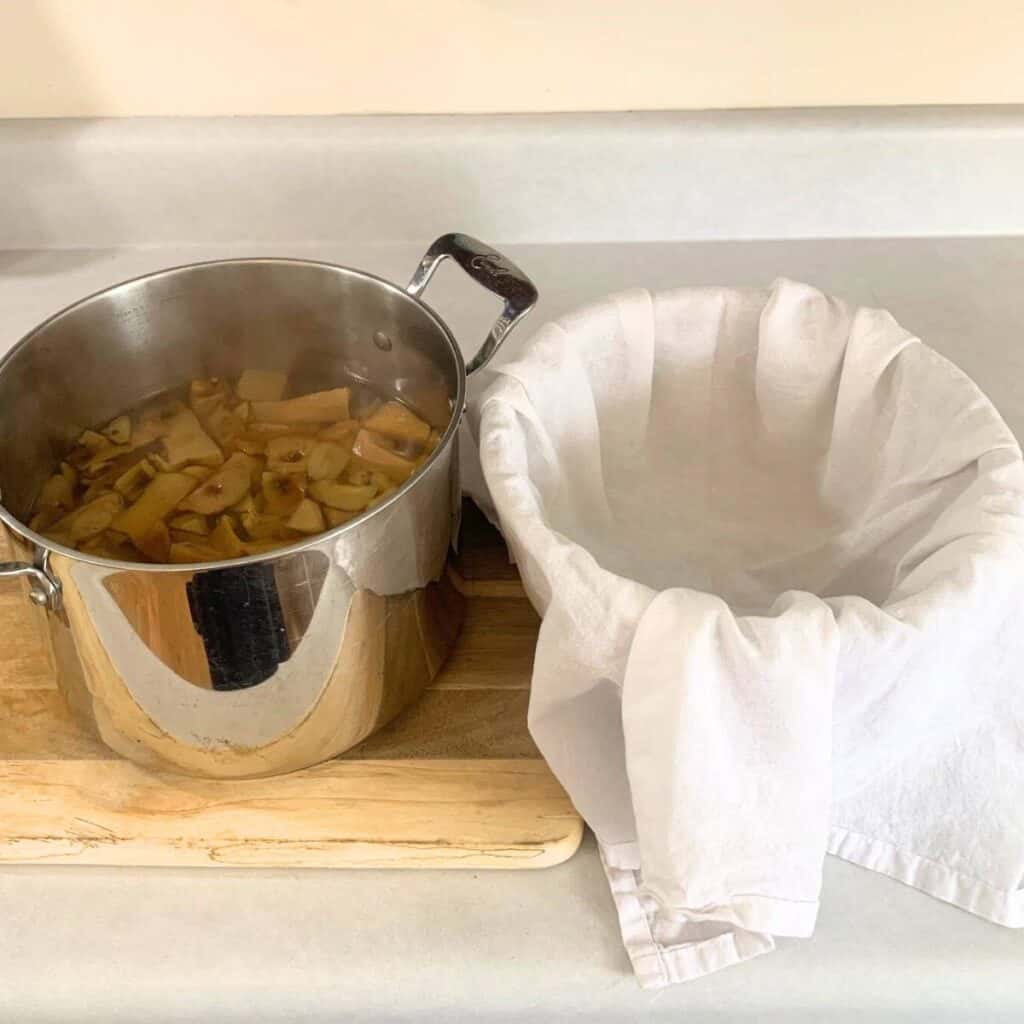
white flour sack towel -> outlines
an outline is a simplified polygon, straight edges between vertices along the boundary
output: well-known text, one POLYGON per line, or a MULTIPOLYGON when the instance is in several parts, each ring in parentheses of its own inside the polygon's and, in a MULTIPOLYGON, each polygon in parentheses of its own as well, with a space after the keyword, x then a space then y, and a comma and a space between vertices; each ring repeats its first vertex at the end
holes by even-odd
POLYGON ((827 851, 1005 926, 1024 927, 1024 467, 1019 446, 997 412, 970 379, 879 310, 849 307, 803 284, 780 279, 769 291, 700 288, 620 294, 542 328, 515 363, 505 365, 472 410, 487 486, 530 598, 543 618, 535 660, 529 725, 539 747, 598 838, 625 942, 641 985, 652 987, 693 978, 773 949, 773 937, 812 935, 827 851))

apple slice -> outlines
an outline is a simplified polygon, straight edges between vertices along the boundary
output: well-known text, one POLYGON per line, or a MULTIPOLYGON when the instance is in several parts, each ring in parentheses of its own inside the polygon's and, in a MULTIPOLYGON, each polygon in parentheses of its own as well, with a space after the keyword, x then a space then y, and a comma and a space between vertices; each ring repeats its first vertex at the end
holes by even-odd
POLYGON ((44 483, 37 501, 37 508, 46 507, 52 507, 68 509, 74 504, 73 485, 63 473, 58 473, 51 477, 44 483))
POLYGON ((224 456, 219 446, 204 430, 199 421, 191 410, 183 410, 175 419, 170 431, 163 439, 164 451, 162 456, 172 472, 188 464, 210 466, 220 466, 224 461, 224 456))
POLYGON ((349 388, 339 388, 331 390, 316 392, 290 399, 278 401, 252 401, 251 406, 253 420, 268 423, 291 424, 306 422, 327 423, 349 419, 349 388))
POLYGON ((123 500, 119 494, 107 493, 82 506, 72 514, 67 528, 72 543, 77 544, 106 530, 123 509, 123 500))
POLYGON ((361 512, 366 507, 376 494, 376 488, 372 485, 360 486, 322 481, 316 481, 309 486, 309 493, 314 499, 329 507, 347 512, 361 512))
POLYGON ((207 536, 210 532, 209 524, 205 516, 192 512, 177 515, 170 519, 168 525, 173 529, 200 536, 207 536))
POLYGON ((138 550, 153 562, 164 563, 168 560, 171 544, 170 535, 166 523, 162 520, 156 520, 148 529, 133 541, 138 550))
POLYGON ((105 437, 112 443, 116 445, 124 445, 129 444, 131 437, 131 418, 127 415, 121 415, 112 420, 102 431, 105 437))
POLYGON ((245 422, 236 413, 221 404, 209 412, 203 419, 203 424, 211 436, 223 447, 229 447, 235 438, 241 436, 245 431, 245 422))
POLYGON ((133 500, 156 474, 156 470, 146 457, 130 467, 113 481, 113 489, 129 500, 133 500))
POLYGON ((285 546, 293 541, 285 539, 278 539, 268 538, 266 539, 252 540, 243 542, 243 547, 245 555, 258 555, 267 553, 285 546))
POLYGON ((170 544, 169 551, 169 562, 178 564, 200 562, 214 562, 222 560, 222 556, 220 552, 211 546, 201 542, 181 541, 170 544))
POLYGON ((161 439, 171 432, 177 418, 182 412, 189 412, 182 402, 165 398, 149 405, 141 411, 132 433, 131 443, 133 447, 140 447, 161 439))
POLYGON ((37 511, 32 517, 29 522, 29 527, 38 533, 48 534, 48 531, 61 519, 63 510, 56 506, 44 506, 37 511))
POLYGON ((257 402, 274 402, 280 400, 284 394, 287 383, 287 375, 281 372, 253 369, 247 369, 240 376, 235 388, 237 396, 244 401, 257 402))
POLYGON ((305 498, 298 505, 286 523, 287 528, 306 534, 314 534, 322 532, 325 527, 324 518, 320 506, 312 500, 305 498))
POLYGON ((261 487, 267 513, 274 515, 286 516, 294 512, 305 497, 305 489, 299 475, 265 472, 262 476, 261 487))
POLYGON ((221 515, 214 530, 209 535, 208 542, 219 551, 224 557, 231 558, 241 557, 244 553, 243 544, 235 531, 231 518, 227 515, 221 515))
POLYGON ((267 471, 278 474, 305 474, 309 456, 316 442, 313 437, 289 434, 268 440, 266 447, 267 471))
POLYGON ((351 451, 334 442, 326 441, 318 441, 311 447, 306 466, 306 472, 311 480, 335 480, 345 468, 351 457, 351 451))
POLYGON ((187 498, 179 503, 179 508, 183 511, 209 515, 220 513, 243 498, 249 492, 251 477, 251 458, 243 453, 234 453, 217 472, 196 487, 187 498))
POLYGON ((404 483, 416 468, 412 461, 389 449, 378 436, 364 429, 359 431, 353 444, 353 453, 361 463, 371 470, 379 471, 398 483, 404 483))
POLYGON ((241 517, 242 525, 248 537, 254 540, 264 540, 279 537, 285 523, 280 516, 255 512, 242 512, 241 517))
POLYGON ((355 419, 346 419, 320 429, 317 434, 319 440, 335 442, 350 448, 353 441, 360 427, 360 422, 355 419))
POLYGON ((135 502, 119 514, 110 525, 116 530, 128 535, 135 544, 144 536, 155 521, 164 519, 199 483, 191 476, 181 473, 163 473, 155 476, 135 502))
POLYGON ((106 471, 113 462, 123 456, 130 455, 133 450, 131 445, 117 445, 109 444, 104 448, 94 453, 85 463, 80 466, 81 475, 88 478, 98 476, 106 471))
POLYGON ((421 445, 425 444, 431 432, 431 427, 404 405, 396 401, 389 401, 375 411, 364 422, 364 428, 399 442, 421 445))
POLYGON ((110 447, 112 442, 102 434, 96 431, 87 429, 78 438, 78 445, 83 447, 93 454, 98 453, 110 447))
POLYGON ((85 553, 97 556, 121 561, 138 562, 144 561, 144 557, 140 551, 132 545, 125 536, 114 531, 107 530, 79 544, 79 550, 85 553))

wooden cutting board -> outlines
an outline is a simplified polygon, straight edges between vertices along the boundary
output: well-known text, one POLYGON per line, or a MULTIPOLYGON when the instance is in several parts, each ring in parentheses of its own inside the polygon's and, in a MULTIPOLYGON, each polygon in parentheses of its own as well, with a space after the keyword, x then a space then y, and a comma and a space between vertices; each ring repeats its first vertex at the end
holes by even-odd
POLYGON ((538 624, 498 535, 469 504, 465 510, 462 551, 454 567, 467 601, 465 627, 447 664, 423 698, 390 725, 341 758, 285 777, 244 781, 210 781, 148 772, 114 755, 72 719, 57 688, 42 636, 44 626, 19 585, 0 585, 0 862, 171 866, 533 868, 556 864, 573 855, 582 837, 582 822, 533 744, 526 727, 530 671, 538 624))

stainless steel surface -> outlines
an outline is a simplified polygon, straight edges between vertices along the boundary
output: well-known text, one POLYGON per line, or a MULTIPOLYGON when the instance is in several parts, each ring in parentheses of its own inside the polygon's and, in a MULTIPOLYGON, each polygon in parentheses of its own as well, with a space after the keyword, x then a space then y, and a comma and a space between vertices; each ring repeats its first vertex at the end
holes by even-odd
POLYGON ((323 263, 277 259, 231 260, 177 267, 118 285, 63 310, 29 334, 0 363, 0 513, 25 561, 0 565, 0 575, 28 576, 38 603, 46 603, 58 679, 70 703, 114 750, 156 768, 221 777, 244 777, 285 772, 324 760, 356 744, 404 708, 440 669, 461 624, 461 599, 446 577, 446 559, 459 508, 457 431, 464 404, 466 371, 458 347, 441 319, 417 297, 440 259, 454 254, 476 279, 491 282, 494 274, 471 263, 479 255, 516 285, 505 289, 508 325, 493 329, 485 345, 496 346, 528 307, 521 304, 530 282, 498 254, 464 235, 448 236, 435 243, 420 266, 415 294, 358 270, 323 263), (39 487, 70 440, 82 429, 194 376, 235 376, 248 366, 287 371, 298 392, 360 380, 401 399, 443 433, 429 462, 388 500, 342 527, 265 555, 206 565, 140 565, 87 556, 48 541, 24 525, 39 487))
POLYGON ((467 372, 472 373, 486 365, 510 331, 534 307, 538 296, 535 286, 516 264, 495 250, 469 236, 458 233, 450 233, 437 239, 424 256, 406 289, 411 296, 419 296, 442 261, 450 257, 455 259, 466 273, 484 287, 505 300, 503 312, 494 323, 483 344, 467 367, 467 372))

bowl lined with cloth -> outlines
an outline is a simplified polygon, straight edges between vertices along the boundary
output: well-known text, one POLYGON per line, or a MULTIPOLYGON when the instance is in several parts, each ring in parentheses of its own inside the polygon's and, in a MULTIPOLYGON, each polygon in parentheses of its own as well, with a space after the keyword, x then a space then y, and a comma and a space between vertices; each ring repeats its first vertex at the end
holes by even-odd
POLYGON ((699 288, 619 294, 543 327, 472 408, 487 488, 531 599, 543 618, 534 669, 530 724, 533 736, 599 840, 626 944, 641 984, 655 986, 692 978, 772 949, 774 936, 810 936, 814 927, 826 851, 872 868, 1004 925, 1024 926, 1024 686, 1024 465, 1016 439, 975 383, 882 311, 855 307, 782 278, 766 290, 699 288))

